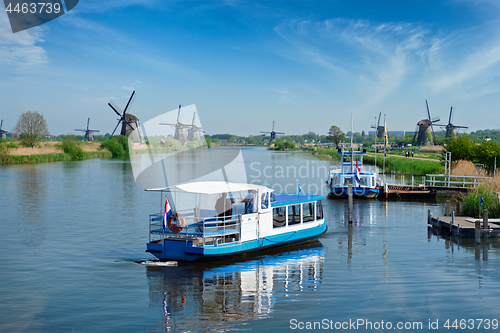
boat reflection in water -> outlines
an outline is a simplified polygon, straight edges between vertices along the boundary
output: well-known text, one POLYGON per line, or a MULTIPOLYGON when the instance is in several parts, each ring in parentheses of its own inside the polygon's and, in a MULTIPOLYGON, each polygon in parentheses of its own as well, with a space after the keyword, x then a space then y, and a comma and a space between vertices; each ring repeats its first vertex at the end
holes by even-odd
POLYGON ((194 332, 227 330, 234 326, 235 322, 266 318, 273 312, 273 306, 281 298, 292 299, 304 291, 311 292, 318 291, 322 283, 325 249, 318 240, 308 245, 290 248, 284 252, 268 252, 264 255, 248 257, 245 261, 233 262, 226 261, 227 265, 211 263, 192 265, 164 267, 147 267, 147 274, 149 289, 150 307, 162 308, 162 318, 154 330, 165 330, 171 332, 194 332))

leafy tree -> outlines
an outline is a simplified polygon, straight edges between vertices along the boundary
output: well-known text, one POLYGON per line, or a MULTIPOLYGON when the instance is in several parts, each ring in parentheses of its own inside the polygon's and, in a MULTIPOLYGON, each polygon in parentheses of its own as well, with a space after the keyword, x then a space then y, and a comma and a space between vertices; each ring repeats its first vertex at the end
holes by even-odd
POLYGON ((15 127, 14 126, 14 131, 20 134, 21 140, 23 144, 30 147, 34 147, 41 139, 50 134, 47 126, 46 121, 42 114, 35 111, 33 112, 29 111, 21 114, 15 127))
POLYGON ((345 134, 341 130, 339 127, 333 125, 330 129, 327 136, 327 139, 331 142, 335 143, 337 150, 339 147, 339 143, 344 140, 345 140, 345 134))

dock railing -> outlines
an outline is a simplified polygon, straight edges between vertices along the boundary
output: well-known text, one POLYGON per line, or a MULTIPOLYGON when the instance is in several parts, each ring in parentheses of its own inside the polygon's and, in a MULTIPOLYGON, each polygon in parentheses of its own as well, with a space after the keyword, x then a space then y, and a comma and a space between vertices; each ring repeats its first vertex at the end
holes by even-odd
POLYGON ((192 241, 194 246, 216 246, 232 242, 236 242, 240 240, 241 224, 239 215, 226 216, 224 219, 220 217, 208 217, 204 218, 196 217, 188 213, 181 215, 184 220, 184 225, 180 231, 176 232, 164 226, 163 215, 162 213, 150 214, 149 219, 149 242, 162 242, 166 239, 192 241))
POLYGON ((476 187, 482 183, 480 182, 487 181, 489 182, 494 178, 492 177, 468 176, 460 175, 435 174, 426 174, 426 181, 429 186, 456 187, 463 188, 472 187, 476 187))

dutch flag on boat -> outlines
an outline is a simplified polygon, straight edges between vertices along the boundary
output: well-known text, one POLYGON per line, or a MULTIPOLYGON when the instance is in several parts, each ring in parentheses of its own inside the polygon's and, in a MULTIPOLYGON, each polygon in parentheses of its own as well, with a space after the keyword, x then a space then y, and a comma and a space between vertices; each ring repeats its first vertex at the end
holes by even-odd
POLYGON ((356 164, 355 173, 356 182, 358 183, 360 182, 360 178, 359 174, 360 170, 358 163, 358 160, 356 160, 356 164))
POLYGON ((168 201, 168 198, 166 198, 165 205, 164 215, 163 222, 163 226, 165 231, 167 227, 167 222, 170 217, 171 217, 172 213, 172 211, 170 205, 168 201))

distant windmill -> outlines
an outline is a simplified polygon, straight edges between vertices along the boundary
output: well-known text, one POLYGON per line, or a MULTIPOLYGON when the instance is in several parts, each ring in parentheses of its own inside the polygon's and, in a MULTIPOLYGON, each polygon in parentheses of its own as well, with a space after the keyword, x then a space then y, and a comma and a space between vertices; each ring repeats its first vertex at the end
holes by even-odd
POLYGON ((140 136, 137 129, 139 128, 139 119, 135 116, 129 113, 126 113, 132 99, 135 93, 134 90, 127 103, 125 108, 122 114, 117 111, 118 107, 114 106, 110 103, 107 103, 119 117, 118 122, 116 126, 111 135, 113 136, 118 126, 122 124, 121 132, 120 134, 131 138, 135 142, 141 142, 140 136))
POLYGON ((272 130, 271 132, 266 132, 262 131, 259 133, 264 133, 261 135, 270 134, 271 138, 271 140, 269 141, 271 141, 275 140, 277 135, 280 134, 286 134, 282 132, 275 132, 274 130, 274 126, 275 122, 273 119, 273 123, 272 130))
POLYGON ((187 139, 188 141, 197 140, 202 140, 202 127, 197 127, 199 126, 195 125, 195 120, 196 112, 194 112, 193 115, 192 124, 190 125, 191 127, 188 132, 188 136, 187 139))
MULTIPOLYGON (((175 131, 174 135, 174 139, 175 139, 181 142, 181 144, 184 144, 188 142, 188 136, 186 132, 186 128, 192 126, 190 125, 186 125, 182 123, 179 121, 180 117, 181 109, 181 105, 179 105, 177 120, 175 124, 167 123, 158 123, 161 125, 169 125, 174 127, 175 131)), ((193 123, 194 121, 194 116, 193 118, 193 123)))
POLYGON ((373 125, 370 127, 376 130, 376 134, 377 138, 383 138, 384 136, 385 130, 385 126, 381 126, 380 124, 381 116, 381 111, 379 114, 377 125, 373 125))
POLYGON ((85 136, 84 139, 90 142, 94 141, 93 138, 93 132, 99 132, 99 130, 90 130, 89 127, 90 118, 88 118, 87 127, 87 129, 86 130, 80 129, 75 129, 75 131, 80 131, 85 132, 85 136))
POLYGON ((0 136, 2 139, 6 139, 6 135, 8 132, 4 130, 2 130, 3 120, 3 118, 0 123, 0 136))
POLYGON ((430 113, 427 100, 426 99, 426 104, 428 116, 428 119, 423 119, 417 123, 417 127, 414 136, 412 144, 415 145, 420 146, 433 145, 435 136, 434 135, 433 125, 438 126, 442 126, 434 123, 440 121, 439 117, 432 119, 430 113))
POLYGON ((451 137, 456 136, 456 129, 459 128, 469 128, 466 126, 458 126, 454 125, 451 123, 452 117, 453 107, 451 107, 450 110, 449 121, 447 125, 438 125, 444 127, 445 127, 445 133, 446 131, 445 137, 447 138, 451 137))

